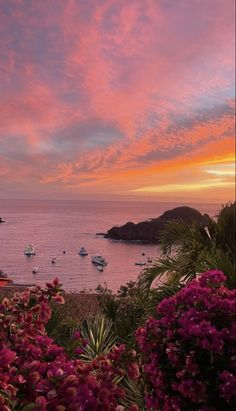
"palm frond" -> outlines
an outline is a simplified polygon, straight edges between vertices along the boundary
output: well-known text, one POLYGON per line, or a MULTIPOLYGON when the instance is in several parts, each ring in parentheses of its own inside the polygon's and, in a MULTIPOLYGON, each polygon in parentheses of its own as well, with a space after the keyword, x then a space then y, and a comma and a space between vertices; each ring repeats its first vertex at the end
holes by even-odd
POLYGON ((81 356, 85 361, 90 361, 97 357, 97 356, 107 354, 116 342, 116 337, 112 331, 112 327, 113 323, 102 315, 98 315, 94 318, 90 318, 84 321, 82 325, 78 328, 82 336, 87 342, 87 344, 81 356))
POLYGON ((177 253, 172 257, 168 256, 159 259, 155 262, 153 266, 147 268, 142 271, 139 277, 139 285, 142 290, 147 292, 154 283, 156 286, 162 282, 171 284, 177 284, 182 281, 183 282, 187 282, 191 281, 199 270, 199 257, 202 251, 195 249, 184 252, 177 253))
POLYGON ((161 243, 161 247, 164 255, 168 255, 175 249, 176 253, 179 250, 188 250, 189 248, 193 248, 195 243, 201 241, 202 244, 209 243, 211 240, 208 235, 204 228, 198 225, 188 223, 182 220, 173 220, 175 221, 170 221, 162 232, 160 236, 161 243))
POLYGON ((145 401, 144 386, 144 382, 141 380, 138 381, 138 383, 128 377, 125 377, 122 381, 120 385, 124 389, 125 393, 125 397, 122 403, 127 409, 133 404, 137 404, 139 408, 140 411, 145 411, 145 401))
POLYGON ((55 307, 52 307, 52 313, 51 317, 45 327, 47 332, 48 336, 53 336, 59 325, 63 322, 64 318, 64 314, 55 307))
POLYGON ((217 246, 221 249, 228 253, 235 262, 236 246, 235 236, 236 216, 236 202, 230 203, 224 206, 221 210, 218 217, 218 242, 217 246))
POLYGON ((171 273, 175 273, 176 267, 176 258, 168 256, 165 258, 160 258, 156 261, 153 264, 153 265, 142 270, 139 276, 138 281, 139 286, 143 292, 147 291, 151 286, 154 281, 154 280, 158 279, 159 281, 163 277, 167 278, 167 276, 171 273))
POLYGON ((222 269, 228 277, 228 283, 231 287, 235 287, 235 211, 236 205, 234 202, 223 207, 219 214, 218 219, 208 217, 206 227, 195 224, 190 224, 181 220, 170 221, 166 226, 161 235, 161 246, 163 253, 162 257, 156 261, 152 266, 143 270, 139 278, 139 285, 142 290, 147 292, 156 280, 158 284, 163 279, 165 279, 165 283, 170 281, 174 284, 191 281, 196 275, 196 273, 209 269, 222 269))
POLYGON ((215 248, 211 250, 206 252, 202 256, 201 265, 199 271, 205 271, 211 269, 216 269, 216 268, 222 271, 226 274, 227 278, 226 282, 228 287, 233 289, 236 288, 236 268, 235 259, 232 260, 231 256, 227 253, 222 251, 222 250, 215 248))

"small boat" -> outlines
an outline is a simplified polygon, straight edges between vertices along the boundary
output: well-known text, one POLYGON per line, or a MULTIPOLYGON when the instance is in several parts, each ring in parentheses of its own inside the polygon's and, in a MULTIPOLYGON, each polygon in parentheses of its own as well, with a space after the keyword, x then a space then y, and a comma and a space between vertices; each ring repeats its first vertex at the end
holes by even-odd
POLYGON ((33 274, 39 273, 37 272, 39 271, 38 267, 34 267, 32 271, 33 274))
POLYGON ((29 244, 25 246, 24 254, 27 256, 32 256, 36 254, 35 251, 34 246, 31 244, 29 244))
POLYGON ((147 263, 150 263, 148 264, 152 263, 152 260, 149 256, 147 259, 147 263))
POLYGON ((142 252, 142 256, 145 256, 145 254, 146 253, 142 252))
POLYGON ((0 223, 3 223, 7 221, 1 217, 0 218, 0 223))
POLYGON ((98 265, 97 266, 98 271, 102 272, 104 268, 102 267, 104 266, 98 265))
POLYGON ((135 265, 142 266, 146 266, 146 262, 140 262, 142 261, 138 262, 135 262, 135 265))
POLYGON ((56 262, 56 258, 53 258, 51 262, 53 264, 57 263, 56 262))
POLYGON ((78 254, 82 256, 87 256, 88 254, 88 253, 84 247, 81 247, 81 248, 78 254))
POLYGON ((63 250, 63 254, 66 254, 66 252, 67 251, 63 250))
POLYGON ((100 255, 95 255, 91 257, 91 259, 92 263, 93 263, 99 266, 103 266, 103 268, 106 264, 107 266, 107 263, 105 259, 100 255))
POLYGON ((13 283, 13 281, 7 277, 7 274, 0 270, 0 288, 5 286, 9 286, 8 285, 13 283))

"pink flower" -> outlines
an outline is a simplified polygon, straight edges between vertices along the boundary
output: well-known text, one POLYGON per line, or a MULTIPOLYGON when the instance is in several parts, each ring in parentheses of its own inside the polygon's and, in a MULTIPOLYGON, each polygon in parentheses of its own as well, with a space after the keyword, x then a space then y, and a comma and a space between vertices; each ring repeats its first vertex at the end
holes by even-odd
POLYGON ((13 350, 3 348, 3 349, 0 350, 0 368, 6 368, 15 360, 16 356, 16 352, 12 351, 13 350))
POLYGON ((59 284, 59 279, 56 277, 53 281, 53 285, 57 287, 59 284))
POLYGON ((47 323, 48 321, 51 317, 51 309, 47 303, 43 302, 42 301, 40 305, 39 320, 43 322, 43 323, 47 323))
POLYGON ((221 271, 213 270, 202 274, 199 278, 188 284, 172 297, 165 299, 158 305, 156 318, 149 318, 144 327, 137 330, 136 337, 143 354, 143 362, 142 367, 146 384, 146 404, 149 409, 167 411, 189 409, 195 409, 199 411, 214 411, 218 409, 229 409, 229 405, 236 401, 236 352, 235 347, 236 325, 235 319, 236 303, 236 292, 227 289, 223 284, 225 277, 221 271))
POLYGON ((81 338, 81 334, 80 331, 76 331, 73 336, 74 339, 76 340, 81 338))
POLYGON ((134 404, 129 407, 129 411, 139 411, 139 407, 135 404, 134 404))
POLYGON ((63 296, 59 294, 55 295, 57 296, 53 296, 53 298, 57 303, 61 304, 65 304, 65 300, 63 296))
POLYGON ((139 378, 140 374, 139 368, 137 363, 133 362, 128 365, 127 376, 128 374, 129 378, 136 380, 139 378))

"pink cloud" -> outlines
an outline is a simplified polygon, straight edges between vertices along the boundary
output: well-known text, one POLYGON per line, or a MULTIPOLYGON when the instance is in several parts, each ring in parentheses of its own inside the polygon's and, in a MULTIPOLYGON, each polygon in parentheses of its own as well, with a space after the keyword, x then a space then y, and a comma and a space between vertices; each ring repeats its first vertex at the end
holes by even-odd
POLYGON ((8 175, 13 180, 25 179, 38 187, 57 184, 64 190, 69 186, 79 186, 89 190, 95 183, 104 187, 104 181, 110 181, 109 172, 143 170, 153 164, 169 159, 174 162, 191 150, 197 150, 213 141, 221 141, 228 138, 233 132, 232 88, 234 81, 234 52, 233 35, 234 31, 233 4, 232 0, 186 1, 175 2, 148 0, 115 1, 111 0, 66 1, 56 0, 29 3, 24 0, 10 0, 2 6, 0 51, 2 90, 0 97, 0 147, 2 154, 2 179, 8 175), (19 138, 24 148, 23 153, 19 143, 19 138))

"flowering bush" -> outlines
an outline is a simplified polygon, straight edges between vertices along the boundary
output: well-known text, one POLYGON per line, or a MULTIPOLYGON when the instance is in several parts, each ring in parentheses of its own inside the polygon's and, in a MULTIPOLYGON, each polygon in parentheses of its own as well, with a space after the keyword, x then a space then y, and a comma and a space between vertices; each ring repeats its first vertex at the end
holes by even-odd
MULTIPOLYGON (((19 410, 25 411, 29 410, 42 411, 48 410, 59 411, 67 410, 76 411, 121 411, 126 409, 120 404, 126 393, 115 382, 115 378, 127 375, 133 378, 138 378, 138 370, 131 352, 132 364, 128 365, 129 357, 124 346, 114 347, 108 355, 99 357, 90 363, 86 363, 77 357, 85 343, 78 332, 74 335, 77 342, 75 358, 69 359, 62 347, 57 346, 46 334, 45 326, 51 315, 50 300, 53 299, 60 303, 64 302, 57 279, 51 284, 47 284, 45 289, 38 287, 27 289, 24 293, 17 294, 10 300, 5 298, 0 306, 0 411, 19 410)), ((128 410, 137 411, 137 407, 133 404, 128 410)))
POLYGON ((144 354, 143 370, 146 383, 146 405, 148 409, 167 411, 185 411, 196 410, 200 411, 231 410, 236 409, 236 324, 235 320, 236 304, 236 291, 231 291, 224 286, 225 277, 221 271, 209 271, 202 274, 199 279, 193 281, 174 296, 163 300, 157 307, 157 318, 149 318, 144 328, 139 328, 136 333, 138 343, 144 354))

